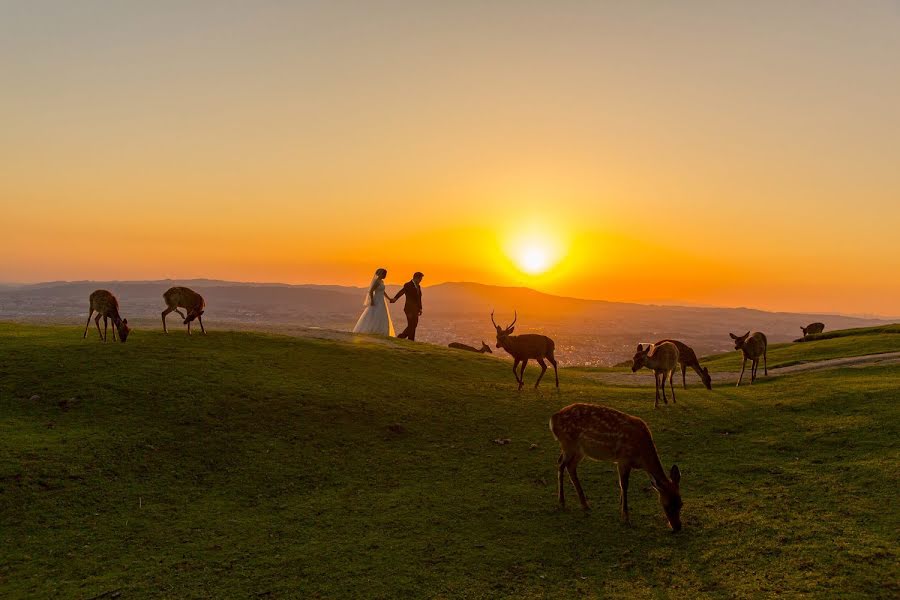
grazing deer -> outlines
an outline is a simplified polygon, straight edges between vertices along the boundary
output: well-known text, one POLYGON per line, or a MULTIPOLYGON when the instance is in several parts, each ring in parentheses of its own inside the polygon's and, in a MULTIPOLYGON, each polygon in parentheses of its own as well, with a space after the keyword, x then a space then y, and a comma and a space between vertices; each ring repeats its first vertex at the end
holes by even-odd
POLYGON ((659 344, 648 344, 646 348, 638 344, 636 353, 633 358, 632 372, 636 372, 644 366, 654 371, 656 386, 655 408, 657 408, 661 389, 664 403, 668 404, 665 392, 665 385, 667 376, 673 397, 673 404, 676 403, 674 388, 672 381, 675 370, 679 362, 679 349, 673 342, 664 342, 659 344))
POLYGON ((686 389, 686 373, 687 367, 691 367, 698 375, 707 389, 712 391, 711 377, 707 368, 701 366, 694 350, 682 342, 672 339, 665 339, 657 342, 656 344, 660 344, 664 342, 670 342, 676 345, 679 355, 679 361, 683 378, 683 388, 686 389))
POLYGON ((205 300, 201 295, 188 288, 177 286, 171 288, 162 295, 168 307, 162 312, 162 318, 164 333, 168 333, 166 323, 166 316, 171 312, 175 312, 184 319, 183 323, 187 325, 189 336, 191 333, 191 321, 197 319, 201 327, 202 334, 206 334, 202 321, 202 317, 205 307, 205 300), (181 313, 177 308, 185 308, 187 315, 181 313))
POLYGON ((735 346, 735 350, 740 350, 743 356, 742 369, 737 386, 740 386, 746 365, 748 359, 752 361, 751 370, 751 385, 755 381, 757 373, 759 360, 762 356, 764 363, 764 373, 767 377, 767 338, 762 332, 755 332, 751 335, 750 330, 746 334, 739 336, 729 333, 730 337, 734 340, 735 346))
POLYGON ((524 371, 529 359, 536 359, 540 365, 542 369, 534 387, 537 388, 547 369, 545 358, 554 366, 557 390, 559 388, 558 369, 557 361, 554 356, 555 342, 547 336, 536 334, 527 334, 515 336, 511 335, 514 330, 514 326, 517 320, 517 311, 515 314, 513 322, 503 329, 494 322, 494 314, 492 310, 491 319, 496 330, 497 340, 496 347, 504 349, 514 358, 513 371, 517 381, 519 391, 524 387, 524 371), (517 367, 521 361, 521 371, 517 373, 517 367))
POLYGON ((550 429, 562 448, 558 461, 558 499, 561 506, 565 507, 564 490, 564 474, 567 470, 583 509, 590 509, 577 475, 577 464, 585 457, 593 460, 614 462, 617 466, 620 489, 620 509, 622 519, 627 522, 629 517, 627 494, 631 469, 640 469, 647 472, 671 527, 676 532, 681 530, 682 526, 680 515, 682 504, 679 485, 681 476, 677 465, 673 465, 667 478, 648 426, 641 419, 604 406, 576 403, 562 409, 550 418, 550 429))
POLYGON ((464 350, 479 353, 492 353, 490 348, 482 339, 482 346, 480 349, 461 343, 457 342, 453 342, 448 345, 449 348, 464 350))
POLYGON ((803 336, 818 334, 822 333, 825 327, 824 323, 818 322, 809 324, 806 328, 801 326, 801 330, 803 331, 803 336))
POLYGON ((113 340, 116 341, 116 333, 118 330, 118 338, 122 343, 126 342, 127 338, 131 331, 126 319, 120 318, 118 301, 114 295, 106 290, 96 290, 89 296, 90 308, 83 337, 85 340, 91 318, 96 311, 95 323, 102 342, 107 342, 107 336, 108 320, 112 320, 114 326, 113 331, 113 340), (99 321, 102 316, 104 323, 103 333, 100 330, 99 321))

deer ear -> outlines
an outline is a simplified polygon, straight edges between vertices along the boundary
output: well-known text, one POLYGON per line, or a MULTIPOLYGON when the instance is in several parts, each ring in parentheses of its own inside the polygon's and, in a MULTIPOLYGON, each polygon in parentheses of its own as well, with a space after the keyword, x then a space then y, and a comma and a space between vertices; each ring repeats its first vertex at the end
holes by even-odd
POLYGON ((729 333, 730 337, 733 339, 738 339, 733 333, 729 333))
POLYGON ((511 327, 506 330, 507 335, 512 334, 515 329, 515 327, 511 327))
POLYGON ((750 335, 750 331, 749 330, 742 336, 740 337, 745 338, 749 336, 750 335))
POLYGON ((638 344, 637 347, 637 352, 642 352, 643 350, 642 344, 638 344))
POLYGON ((127 318, 123 320, 123 324, 126 325, 127 325, 127 322, 128 324, 127 318))
POLYGON ((680 482, 681 476, 680 471, 677 465, 673 465, 670 472, 670 478, 673 482, 677 484, 680 482))

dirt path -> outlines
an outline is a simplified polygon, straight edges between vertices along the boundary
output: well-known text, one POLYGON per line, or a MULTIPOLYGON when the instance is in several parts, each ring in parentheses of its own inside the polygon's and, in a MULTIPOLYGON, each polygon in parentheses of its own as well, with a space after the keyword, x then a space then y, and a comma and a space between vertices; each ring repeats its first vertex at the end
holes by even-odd
MULTIPOLYGON (((769 368, 769 377, 774 377, 802 372, 843 367, 863 367, 873 365, 883 365, 900 363, 900 351, 851 357, 847 357, 814 361, 777 368, 769 368)), ((654 386, 654 381, 651 371, 643 370, 638 373, 589 373, 587 376, 609 383, 626 386, 654 386)), ((736 384, 740 371, 729 372, 711 372, 713 384, 736 384)), ((688 386, 695 385, 700 385, 698 376, 689 368, 687 376, 688 386)), ((749 361, 748 368, 744 375, 744 383, 749 382, 749 361)), ((681 380, 680 372, 675 375, 675 380, 681 380)), ((758 376, 762 376, 762 370, 758 376)))

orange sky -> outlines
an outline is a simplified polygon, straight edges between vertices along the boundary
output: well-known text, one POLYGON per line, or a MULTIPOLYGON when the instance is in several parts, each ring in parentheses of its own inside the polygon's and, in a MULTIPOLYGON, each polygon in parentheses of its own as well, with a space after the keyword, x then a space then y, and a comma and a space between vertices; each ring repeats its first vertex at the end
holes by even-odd
POLYGON ((420 268, 432 283, 455 279, 521 285, 574 296, 646 302, 679 302, 778 309, 900 315, 900 168, 900 11, 895 4, 782 3, 597 6, 587 3, 405 3, 238 7, 198 3, 183 8, 59 2, 54 8, 24 4, 0 6, 0 71, 5 77, 0 102, 0 281, 211 277, 236 280, 367 284, 375 267, 386 266, 394 283, 420 268), (548 272, 526 274, 518 264, 529 251, 548 254, 548 272))

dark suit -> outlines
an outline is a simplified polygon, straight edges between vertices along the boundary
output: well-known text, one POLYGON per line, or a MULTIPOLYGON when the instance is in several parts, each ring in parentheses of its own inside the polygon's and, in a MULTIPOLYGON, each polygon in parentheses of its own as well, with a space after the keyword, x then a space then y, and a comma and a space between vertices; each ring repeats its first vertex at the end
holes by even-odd
POLYGON ((394 298, 396 299, 403 295, 406 295, 404 310, 407 321, 407 328, 396 337, 400 338, 406 338, 414 341, 420 313, 422 310, 422 294, 420 286, 413 281, 408 281, 394 298))

